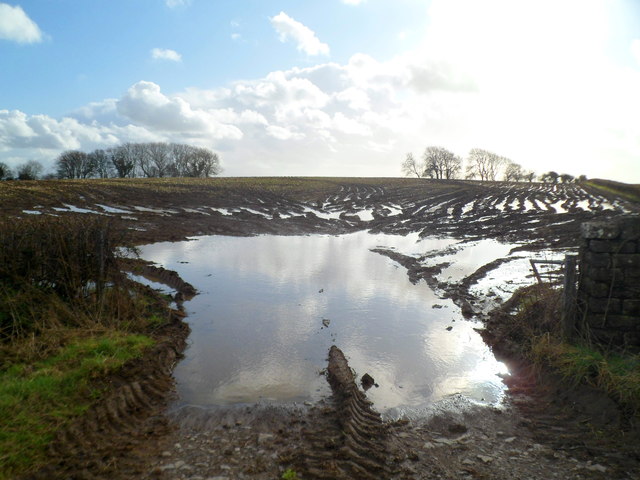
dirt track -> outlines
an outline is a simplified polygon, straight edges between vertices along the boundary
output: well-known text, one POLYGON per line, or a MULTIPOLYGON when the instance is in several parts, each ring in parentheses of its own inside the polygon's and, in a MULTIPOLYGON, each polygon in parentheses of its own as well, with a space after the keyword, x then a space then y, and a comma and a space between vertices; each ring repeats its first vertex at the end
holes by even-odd
MULTIPOLYGON (((356 454, 366 461, 342 468, 340 462, 349 460, 349 436, 343 437, 345 430, 362 430, 344 417, 344 397, 340 394, 318 405, 287 409, 250 407, 212 411, 185 409, 172 415, 173 431, 157 414, 168 389, 161 389, 148 415, 133 414, 136 422, 119 419, 128 410, 140 408, 126 402, 106 421, 133 426, 133 442, 95 444, 67 441, 79 449, 56 452, 63 467, 45 471, 45 478, 105 478, 278 479, 285 467, 295 468, 304 480, 314 478, 636 478, 640 475, 638 449, 625 450, 622 456, 610 436, 600 437, 586 426, 597 425, 593 412, 567 413, 556 392, 541 390, 525 375, 512 386, 513 396, 503 409, 483 408, 468 404, 464 399, 452 399, 451 408, 425 421, 373 425, 377 433, 365 430, 359 443, 370 441, 370 458, 363 452, 356 454), (86 453, 98 452, 99 460, 86 453)), ((16 217, 37 214, 72 215, 106 215, 114 219, 139 244, 205 234, 241 235, 272 234, 345 233, 364 229, 393 234, 419 233, 423 236, 450 236, 468 240, 492 238, 521 244, 523 250, 571 249, 576 247, 581 223, 592 219, 640 213, 640 205, 588 192, 578 185, 512 184, 453 181, 347 179, 297 184, 296 190, 241 184, 226 189, 218 185, 150 190, 125 186, 66 191, 63 201, 54 197, 25 197, 5 211, 16 217)), ((456 300, 466 315, 478 315, 471 287, 490 270, 486 269, 448 286, 433 281, 436 271, 419 265, 415 259, 381 251, 405 267, 413 281, 424 280, 456 300)), ((374 412, 356 412, 354 416, 376 417, 374 412)), ((132 377, 125 383, 130 385, 141 379, 132 377)), ((130 397, 124 392, 115 399, 130 397)))

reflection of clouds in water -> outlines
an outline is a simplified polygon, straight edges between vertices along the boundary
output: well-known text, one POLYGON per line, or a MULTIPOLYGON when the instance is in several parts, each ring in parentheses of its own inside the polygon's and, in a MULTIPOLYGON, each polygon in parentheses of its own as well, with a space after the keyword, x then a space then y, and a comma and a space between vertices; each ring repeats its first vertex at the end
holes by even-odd
POLYGON ((441 256, 431 260, 432 263, 437 259, 437 263, 448 262, 452 262, 452 265, 444 269, 437 277, 441 280, 447 280, 451 282, 459 280, 475 272, 478 268, 499 258, 507 256, 510 250, 517 245, 501 243, 492 239, 488 239, 462 244, 457 252, 451 255, 441 256))
POLYGON ((437 358, 446 374, 434 378, 434 397, 441 398, 452 393, 460 393, 468 395, 473 392, 484 392, 483 396, 499 399, 504 388, 501 380, 497 375, 509 372, 503 362, 498 362, 488 347, 477 333, 473 331, 473 325, 465 322, 457 322, 451 331, 433 329, 425 339, 426 355, 437 358))
POLYGON ((238 275, 264 275, 280 283, 295 281, 307 286, 312 294, 321 288, 328 289, 337 282, 354 298, 364 298, 383 295, 396 301, 412 302, 421 293, 408 289, 400 281, 396 286, 373 281, 388 274, 388 267, 379 261, 369 249, 377 247, 393 247, 400 252, 408 254, 418 254, 453 243, 455 240, 426 239, 419 242, 419 237, 415 234, 406 237, 391 235, 372 235, 365 232, 359 232, 350 235, 334 236, 266 236, 242 238, 211 236, 207 237, 197 237, 197 241, 158 244, 142 247, 144 258, 151 258, 165 266, 183 260, 198 262, 198 270, 203 274, 195 277, 196 271, 186 273, 186 280, 199 289, 204 289, 205 273, 215 274, 221 269, 234 271, 238 275))
POLYGON ((446 308, 431 309, 436 297, 425 282, 411 285, 404 269, 385 257, 368 250, 377 247, 393 248, 402 253, 415 256, 456 243, 454 239, 427 239, 416 243, 417 235, 406 237, 360 233, 343 236, 263 237, 199 237, 197 241, 159 244, 142 247, 142 256, 175 270, 201 292, 186 305, 192 330, 191 346, 175 372, 182 400, 190 403, 211 404, 258 401, 261 397, 287 401, 319 398, 318 389, 326 394, 327 384, 316 372, 325 367, 328 348, 334 342, 343 349, 359 375, 369 372, 381 386, 368 392, 380 409, 420 404, 454 393, 444 388, 443 378, 464 377, 472 396, 474 383, 470 376, 486 348, 476 333, 459 322, 451 333, 444 330, 453 316, 460 318, 456 307, 450 301, 436 300, 446 308), (476 338, 476 344, 468 341, 463 332, 476 338), (330 320, 329 326, 322 326, 323 317, 330 320))

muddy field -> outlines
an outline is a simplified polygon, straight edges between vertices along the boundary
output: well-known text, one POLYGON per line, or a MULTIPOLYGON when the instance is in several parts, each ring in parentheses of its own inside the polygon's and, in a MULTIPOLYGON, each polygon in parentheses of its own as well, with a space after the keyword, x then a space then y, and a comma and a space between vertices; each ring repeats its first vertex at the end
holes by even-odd
MULTIPOLYGON (((558 391, 556 382, 540 385, 523 366, 513 365, 508 398, 499 406, 478 406, 461 397, 453 398, 431 417, 409 422, 401 420, 383 421, 368 403, 357 383, 364 372, 353 374, 334 351, 327 373, 334 395, 316 404, 291 407, 235 407, 211 411, 192 407, 170 414, 161 412, 170 402, 170 388, 153 386, 138 402, 115 402, 117 419, 131 414, 137 421, 118 420, 117 438, 129 437, 136 440, 99 448, 102 440, 83 441, 77 430, 72 449, 52 448, 52 466, 40 478, 59 478, 277 479, 290 467, 302 479, 325 478, 396 478, 400 479, 459 478, 640 478, 638 443, 612 403, 590 391, 558 391), (149 402, 148 412, 141 414, 140 401, 149 402)), ((110 217, 134 243, 141 244, 210 234, 244 236, 260 234, 338 234, 365 230, 390 234, 453 237, 468 242, 492 239, 515 245, 508 258, 495 259, 462 278, 438 276, 447 266, 445 251, 417 258, 386 250, 378 251, 405 268, 412 282, 424 281, 442 297, 455 300, 465 317, 480 319, 500 302, 482 286, 494 270, 527 255, 561 253, 576 249, 581 222, 640 213, 639 204, 576 185, 489 183, 409 179, 218 179, 209 181, 167 181, 55 182, 55 189, 28 182, 0 188, 2 214, 18 218, 30 215, 101 215, 110 217)), ((140 379, 130 378, 118 388, 135 383, 140 379)), ((101 421, 111 422, 108 408, 101 421)), ((155 272, 160 279, 171 274, 155 272)), ((91 430, 103 430, 99 422, 91 430)), ((136 398, 135 392, 121 395, 136 398)))

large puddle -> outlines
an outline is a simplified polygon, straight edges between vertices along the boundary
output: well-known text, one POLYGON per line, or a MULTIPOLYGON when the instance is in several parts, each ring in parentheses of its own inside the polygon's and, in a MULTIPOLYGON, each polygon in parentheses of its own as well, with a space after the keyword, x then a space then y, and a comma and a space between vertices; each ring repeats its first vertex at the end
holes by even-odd
POLYGON ((245 238, 213 236, 197 237, 191 241, 152 244, 141 248, 141 256, 176 272, 198 289, 199 294, 185 305, 191 327, 190 345, 175 372, 181 403, 206 406, 261 402, 287 403, 317 400, 330 393, 321 371, 325 368, 328 349, 333 343, 341 348, 358 375, 369 373, 379 386, 366 392, 379 411, 400 414, 416 413, 451 395, 460 394, 480 402, 499 402, 505 389, 497 374, 505 372, 505 367, 497 361, 474 329, 478 325, 462 319, 458 308, 451 301, 437 298, 426 283, 411 284, 404 269, 388 258, 370 251, 374 247, 394 248, 403 253, 417 256, 431 250, 445 248, 456 242, 450 239, 420 239, 416 236, 373 235, 363 232, 344 236, 264 236, 245 238))

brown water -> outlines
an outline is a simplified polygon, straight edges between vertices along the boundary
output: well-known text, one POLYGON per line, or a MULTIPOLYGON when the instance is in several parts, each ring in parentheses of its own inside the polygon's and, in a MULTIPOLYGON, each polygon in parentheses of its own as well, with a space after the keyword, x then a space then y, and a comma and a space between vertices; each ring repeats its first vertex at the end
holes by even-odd
POLYGON ((379 411, 397 413, 417 412, 437 401, 458 393, 479 402, 499 402, 505 389, 497 374, 506 372, 473 329, 480 325, 464 320, 452 302, 438 298, 424 282, 412 286, 404 269, 385 257, 370 251, 374 247, 394 248, 403 253, 417 255, 454 244, 452 239, 419 239, 415 236, 372 235, 362 232, 344 236, 264 236, 245 238, 209 236, 182 242, 153 244, 141 248, 141 256, 176 272, 198 289, 199 294, 185 305, 192 331, 185 359, 180 362, 175 371, 181 403, 206 406, 264 402, 287 403, 316 400, 329 393, 321 371, 325 368, 328 349, 333 343, 341 348, 358 375, 369 373, 379 386, 367 392, 379 411))

